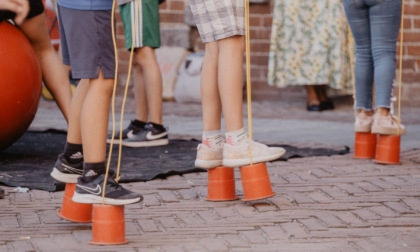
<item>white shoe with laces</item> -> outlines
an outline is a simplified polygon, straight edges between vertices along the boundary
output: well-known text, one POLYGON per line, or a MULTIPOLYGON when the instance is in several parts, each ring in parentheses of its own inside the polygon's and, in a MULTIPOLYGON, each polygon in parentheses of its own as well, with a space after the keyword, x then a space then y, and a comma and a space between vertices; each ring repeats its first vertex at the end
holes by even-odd
POLYGON ((361 132, 366 133, 370 132, 372 127, 373 121, 373 115, 369 116, 362 112, 359 112, 357 116, 355 122, 354 128, 355 132, 361 132))
MULTIPOLYGON (((398 118, 390 113, 389 114, 385 116, 378 113, 375 113, 372 128, 372 133, 387 135, 397 135, 398 133, 398 118)), ((400 123, 400 127, 399 134, 402 135, 406 134, 406 130, 404 125, 400 123)))
MULTIPOLYGON (((248 139, 243 144, 233 145, 225 143, 223 149, 223 166, 228 167, 240 167, 248 165, 251 163, 249 145, 249 141, 248 139)), ((285 154, 285 149, 278 147, 268 147, 267 145, 263 144, 253 141, 251 141, 252 153, 252 163, 261 163, 275 160, 279 158, 285 154)))

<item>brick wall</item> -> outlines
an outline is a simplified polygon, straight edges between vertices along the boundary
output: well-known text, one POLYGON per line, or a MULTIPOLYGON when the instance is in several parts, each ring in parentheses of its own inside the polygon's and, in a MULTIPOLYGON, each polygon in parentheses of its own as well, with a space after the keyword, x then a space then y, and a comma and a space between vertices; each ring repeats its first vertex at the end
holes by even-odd
MULTIPOLYGON (((267 86, 267 69, 272 18, 273 4, 274 0, 251 0, 250 13, 251 57, 251 72, 253 100, 260 100, 267 99, 271 100, 287 98, 292 99, 305 96, 304 89, 295 87, 282 89, 267 86)), ((405 0, 404 38, 405 40, 403 48, 403 73, 402 78, 403 84, 402 88, 403 102, 413 105, 420 105, 420 98, 417 97, 420 93, 420 0, 405 0)), ((178 30, 183 34, 189 35, 189 43, 182 45, 193 51, 202 50, 203 46, 199 38, 198 32, 195 27, 191 25, 193 22, 188 14, 187 8, 189 0, 166 0, 166 2, 160 5, 160 13, 162 32, 162 37, 174 30, 178 30), (184 31, 186 26, 189 31, 184 31)), ((122 24, 119 19, 117 26, 120 64, 120 83, 125 83, 128 63, 129 55, 123 47, 124 38, 122 28, 122 24)), ((174 44, 172 39, 163 39, 161 44, 166 45, 174 44)))

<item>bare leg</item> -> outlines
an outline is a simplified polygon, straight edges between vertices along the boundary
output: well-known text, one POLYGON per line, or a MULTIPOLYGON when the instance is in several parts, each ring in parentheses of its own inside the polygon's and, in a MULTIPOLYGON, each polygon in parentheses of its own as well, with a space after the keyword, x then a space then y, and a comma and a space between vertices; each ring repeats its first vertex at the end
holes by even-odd
POLYGON ((318 98, 317 93, 315 89, 314 85, 306 85, 307 95, 307 105, 311 106, 316 105, 320 105, 320 100, 318 98))
POLYGON ((213 131, 221 129, 221 122, 222 106, 219 92, 218 81, 218 70, 219 50, 217 42, 209 42, 205 44, 205 53, 201 76, 201 91, 202 103, 203 125, 203 131, 213 131))
POLYGON ((162 78, 159 66, 156 57, 154 49, 150 47, 143 47, 136 50, 136 57, 143 71, 144 81, 147 99, 148 108, 149 114, 149 121, 158 124, 162 124, 162 78))
POLYGON ((71 102, 71 107, 70 111, 68 127, 67 142, 74 144, 82 144, 81 127, 81 113, 84 101, 88 90, 89 84, 89 79, 82 79, 78 84, 75 92, 71 102))
POLYGON ((132 65, 134 66, 135 80, 134 88, 135 104, 135 119, 140 121, 147 122, 148 122, 148 113, 147 98, 146 93, 144 76, 142 68, 137 62, 136 64, 132 65))
POLYGON ((237 130, 243 128, 243 114, 242 110, 243 96, 243 58, 245 45, 243 36, 235 36, 218 41, 219 49, 218 83, 226 127, 226 132, 237 130))
POLYGON ((96 163, 105 161, 106 149, 106 140, 107 136, 110 102, 113 89, 114 79, 104 79, 101 70, 100 70, 98 78, 89 80, 89 85, 85 99, 81 111, 81 131, 84 154, 84 161, 90 163, 96 163))
POLYGON ((70 110, 70 106, 72 94, 71 92, 69 79, 65 69, 57 54, 52 46, 48 33, 48 30, 44 14, 41 14, 30 19, 25 20, 20 27, 32 44, 36 53, 41 66, 43 79, 48 89, 50 90, 65 118, 68 121, 70 110))

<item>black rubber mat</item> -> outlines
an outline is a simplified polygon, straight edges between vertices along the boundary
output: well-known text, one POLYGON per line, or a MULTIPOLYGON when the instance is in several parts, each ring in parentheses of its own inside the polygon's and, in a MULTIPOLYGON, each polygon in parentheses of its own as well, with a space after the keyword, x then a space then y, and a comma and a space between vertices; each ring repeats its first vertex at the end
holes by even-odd
MULTIPOLYGON (((63 150, 66 139, 66 133, 51 130, 44 132, 26 132, 20 139, 7 149, 0 153, 0 183, 13 187, 19 186, 50 191, 64 190, 64 184, 56 181, 49 176, 52 169, 58 156, 63 150)), ((170 144, 166 146, 139 148, 131 148, 123 147, 120 172, 121 176, 120 182, 147 181, 156 178, 164 178, 169 175, 190 173, 193 172, 205 172, 205 170, 195 168, 194 163, 198 141, 193 139, 189 140, 171 139, 170 144)), ((294 158, 314 156, 327 156, 341 154, 345 154, 349 152, 349 148, 345 146, 339 149, 313 148, 299 148, 287 145, 276 145, 286 149, 286 153, 282 158, 276 161, 284 161, 290 158, 294 158)), ((116 168, 118 156, 118 145, 114 145, 111 162, 111 168, 116 168)))

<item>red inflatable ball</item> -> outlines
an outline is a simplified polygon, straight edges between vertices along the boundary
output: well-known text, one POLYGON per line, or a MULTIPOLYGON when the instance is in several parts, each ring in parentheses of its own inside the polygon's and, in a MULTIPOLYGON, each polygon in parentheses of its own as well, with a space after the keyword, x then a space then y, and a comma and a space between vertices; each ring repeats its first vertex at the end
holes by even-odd
POLYGON ((31 44, 25 36, 18 28, 3 20, 0 24, 0 151, 8 147, 21 137, 29 127, 35 116, 38 106, 41 93, 42 81, 41 69, 35 53, 31 44))

